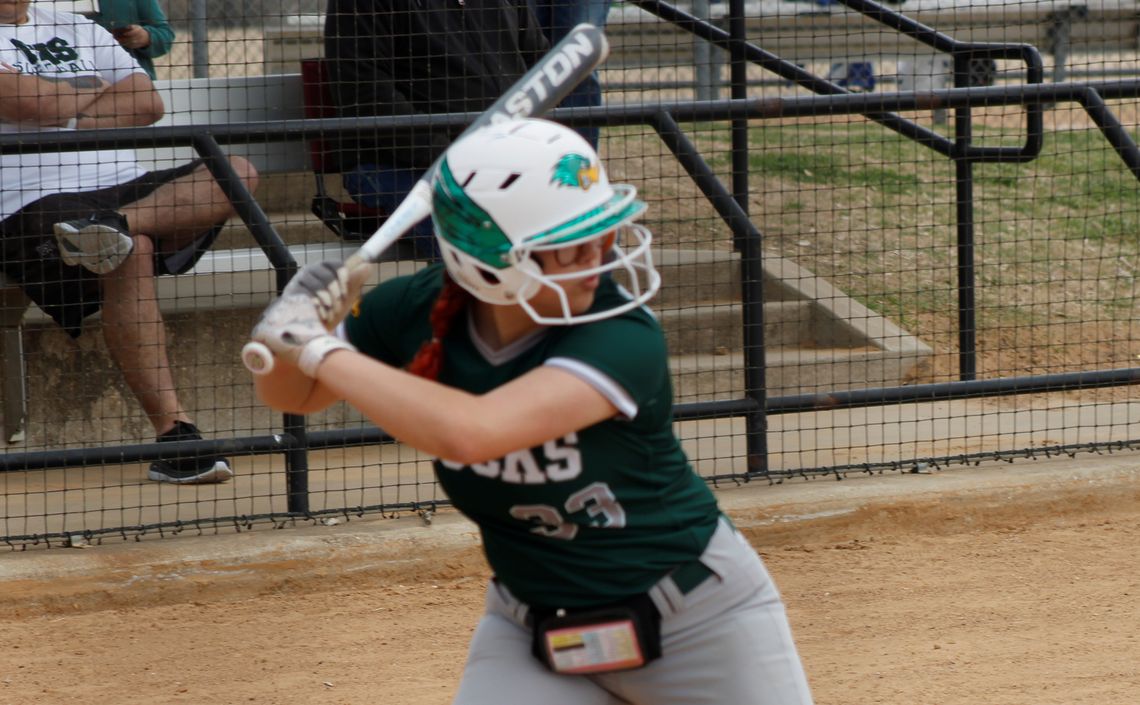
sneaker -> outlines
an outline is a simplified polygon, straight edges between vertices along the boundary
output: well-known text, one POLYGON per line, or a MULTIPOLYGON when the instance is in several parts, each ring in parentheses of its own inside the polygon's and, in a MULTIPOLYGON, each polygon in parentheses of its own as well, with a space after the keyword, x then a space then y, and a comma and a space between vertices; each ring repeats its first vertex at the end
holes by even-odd
POLYGON ((123 263, 133 250, 134 240, 130 237, 126 218, 120 213, 111 211, 92 214, 86 218, 56 223, 53 227, 59 247, 60 256, 64 263, 73 266, 79 265, 96 274, 105 274, 111 272, 123 263))
MULTIPOLYGON (((147 478, 153 481, 181 484, 201 484, 226 482, 234 476, 225 458, 192 455, 152 461, 147 478)), ((177 421, 172 429, 156 438, 159 443, 202 439, 200 432, 193 424, 177 421)))

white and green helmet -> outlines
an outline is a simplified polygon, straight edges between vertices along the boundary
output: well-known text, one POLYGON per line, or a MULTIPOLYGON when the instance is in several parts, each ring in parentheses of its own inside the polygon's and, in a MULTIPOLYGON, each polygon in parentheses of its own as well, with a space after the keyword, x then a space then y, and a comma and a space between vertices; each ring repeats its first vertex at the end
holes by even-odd
POLYGON ((661 280, 653 266, 650 251, 651 235, 645 227, 631 222, 647 208, 630 185, 611 185, 594 149, 574 131, 551 121, 523 118, 492 125, 463 137, 447 150, 434 177, 432 215, 442 256, 451 277, 479 300, 494 304, 520 305, 541 324, 579 323, 613 316, 647 302, 658 290, 661 280), (560 281, 612 271, 630 296, 627 304, 586 315, 573 315, 560 281), (614 245, 598 268, 559 275, 546 275, 530 254, 584 243, 615 232, 614 245), (562 298, 562 316, 542 316, 527 303, 545 284, 562 298))

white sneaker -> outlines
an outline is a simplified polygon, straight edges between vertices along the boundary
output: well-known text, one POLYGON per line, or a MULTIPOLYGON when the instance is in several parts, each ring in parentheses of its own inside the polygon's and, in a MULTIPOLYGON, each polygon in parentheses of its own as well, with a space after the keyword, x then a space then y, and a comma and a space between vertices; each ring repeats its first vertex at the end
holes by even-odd
POLYGON ((56 223, 53 228, 58 242, 60 255, 64 263, 71 266, 82 266, 95 274, 105 274, 114 270, 123 263, 133 250, 134 242, 128 233, 126 220, 119 212, 95 213, 87 218, 56 223))

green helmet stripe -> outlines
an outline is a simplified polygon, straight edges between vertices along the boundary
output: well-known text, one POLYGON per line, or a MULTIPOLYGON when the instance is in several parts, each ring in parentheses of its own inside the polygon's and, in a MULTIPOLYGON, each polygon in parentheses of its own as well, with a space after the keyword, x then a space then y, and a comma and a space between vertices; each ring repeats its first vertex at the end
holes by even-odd
POLYGON ((433 190, 433 217, 436 230, 449 244, 494 268, 503 269, 509 265, 507 255, 511 246, 510 240, 491 216, 471 199, 455 178, 445 158, 440 166, 433 190))
POLYGON ((615 210, 607 216, 591 223, 586 223, 612 208, 615 201, 621 200, 622 196, 619 194, 609 201, 581 215, 528 238, 528 242, 546 246, 568 243, 608 231, 619 225, 640 215, 646 208, 646 203, 636 199, 629 202, 626 207, 615 210))

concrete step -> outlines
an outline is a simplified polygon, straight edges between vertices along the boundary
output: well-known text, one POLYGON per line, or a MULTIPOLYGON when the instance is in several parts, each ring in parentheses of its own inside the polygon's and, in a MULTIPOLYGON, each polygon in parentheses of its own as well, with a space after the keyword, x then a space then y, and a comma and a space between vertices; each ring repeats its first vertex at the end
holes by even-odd
MULTIPOLYGON (((669 349, 676 354, 722 354, 725 350, 738 351, 743 346, 742 305, 733 301, 692 305, 681 308, 655 309, 666 335, 669 349)), ((766 302, 763 309, 764 323, 764 345, 769 348, 820 348, 853 349, 868 347, 867 339, 852 332, 846 322, 839 321, 816 302, 800 300, 766 302)))
MULTIPOLYGON (((683 248, 655 248, 653 253, 654 263, 662 278, 661 290, 650 305, 656 310, 683 307, 702 302, 739 301, 741 293, 738 255, 729 251, 683 248)), ((272 226, 287 245, 341 241, 311 212, 296 209, 295 204, 291 211, 266 212, 272 226)), ((215 246, 215 250, 257 247, 244 223, 234 220, 224 228, 215 246)))
POLYGON ((737 399, 742 398, 744 394, 743 354, 739 352, 730 352, 722 354, 671 354, 670 359, 675 403, 690 403, 702 401, 737 399))
MULTIPOLYGON (((715 358, 740 353, 743 345, 742 308, 740 303, 739 258, 732 252, 713 250, 662 248, 655 252, 655 262, 662 275, 662 289, 651 305, 661 321, 671 353, 678 356, 705 355, 715 358)), ((876 350, 816 302, 804 299, 770 300, 764 307, 765 343, 772 350, 801 348, 814 349, 813 354, 805 353, 802 365, 821 369, 826 358, 819 350, 876 350)), ((294 211, 273 216, 278 234, 289 244, 321 242, 339 243, 316 217, 308 213, 294 211)), ((820 371, 811 374, 796 366, 786 374, 799 382, 772 380, 779 389, 786 389, 814 378, 843 380, 845 374, 820 371)), ((241 224, 227 228, 232 247, 249 240, 249 234, 241 224)), ((786 284, 766 286, 768 296, 786 296, 790 288, 786 284)), ((387 265, 378 272, 378 279, 409 271, 387 265)), ((851 365, 852 370, 870 370, 869 363, 851 365)), ((191 285, 188 280, 171 279, 162 283, 191 285)), ((349 242, 343 250, 350 251, 356 246, 349 242)), ((232 297, 234 292, 227 288, 225 295, 232 297)), ((266 278, 265 291, 271 286, 266 278)))
MULTIPOLYGON (((670 350, 675 354, 693 354, 698 353, 721 354, 726 351, 739 351, 743 345, 742 305, 733 302, 691 305, 683 308, 662 309, 656 311, 665 333, 670 350)), ((767 347, 817 346, 821 343, 816 337, 814 305, 811 301, 773 301, 764 305, 764 342, 767 347)))
POLYGON ((810 344, 815 338, 813 327, 815 321, 813 314, 814 304, 806 300, 793 300, 789 301, 766 301, 763 309, 765 346, 778 347, 797 346, 810 344))
MULTIPOLYGON (((294 245, 324 242, 340 242, 336 235, 311 213, 298 211, 292 211, 287 213, 267 213, 270 223, 278 234, 287 245, 294 245)), ((236 249, 256 247, 256 242, 243 222, 234 219, 224 227, 213 249, 236 249)))
POLYGON ((904 382, 914 367, 929 356, 929 349, 902 349, 888 350, 868 346, 847 348, 770 348, 765 355, 768 396, 823 393, 834 391, 895 386, 904 382))
POLYGON ((654 264, 662 278, 661 290, 650 305, 653 309, 659 311, 688 306, 699 303, 740 301, 741 295, 739 256, 732 252, 712 249, 670 248, 659 247, 653 250, 654 264))
MULTIPOLYGON (((893 386, 897 385, 923 356, 914 352, 881 350, 873 347, 853 348, 800 348, 781 347, 768 349, 765 356, 765 378, 768 397, 807 394, 821 394, 834 391, 893 386)), ((678 403, 742 398, 745 392, 743 353, 736 351, 717 354, 673 354, 670 361, 675 396, 678 403)))
POLYGON ((742 306, 738 303, 725 303, 692 306, 684 308, 663 309, 655 311, 665 333, 668 348, 672 354, 724 354, 728 352, 740 352, 743 344, 741 317, 742 306))

